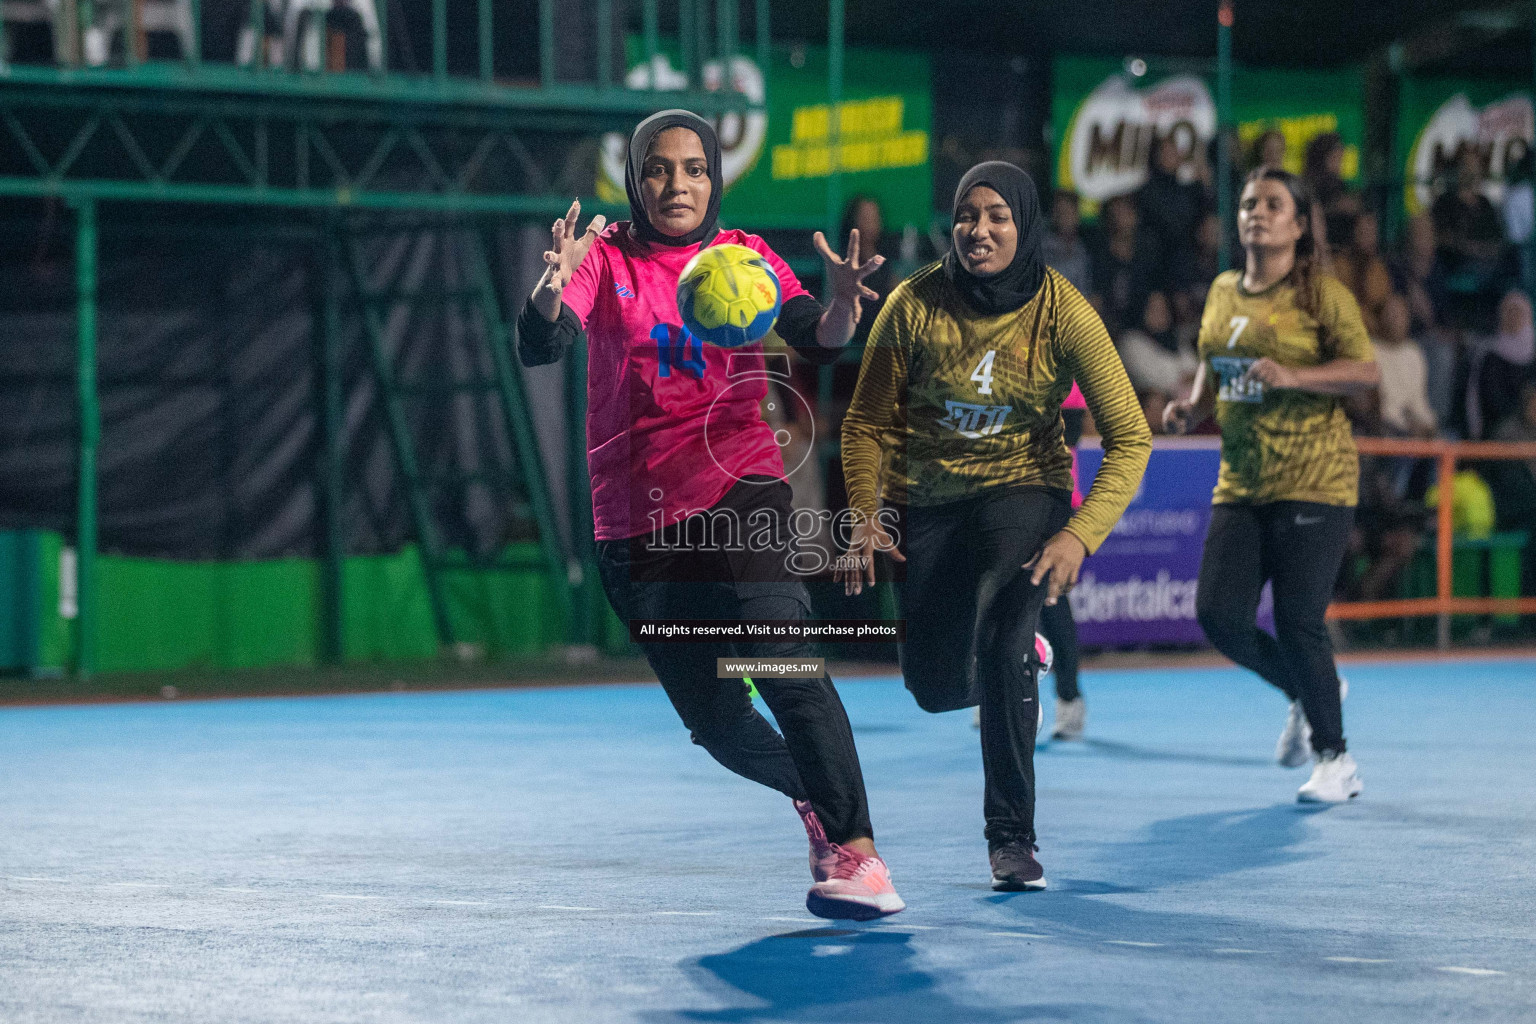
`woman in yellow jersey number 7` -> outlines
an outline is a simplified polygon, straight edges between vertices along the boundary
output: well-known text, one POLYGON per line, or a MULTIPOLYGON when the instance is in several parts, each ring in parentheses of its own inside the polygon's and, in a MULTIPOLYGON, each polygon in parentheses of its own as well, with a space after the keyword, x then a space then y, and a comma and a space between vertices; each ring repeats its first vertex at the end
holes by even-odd
POLYGON ((1076 581, 1081 562, 1107 535, 1136 491, 1150 452, 1150 432, 1108 333, 1087 301, 1042 259, 1043 224, 1034 182, 1011 163, 987 162, 968 171, 956 192, 951 250, 942 261, 921 269, 894 290, 872 327, 853 400, 842 427, 843 461, 851 510, 859 514, 837 573, 851 592, 875 581, 873 554, 884 550, 906 570, 896 585, 907 634, 899 655, 906 684, 924 711, 942 712, 980 705, 986 828, 994 889, 1042 889, 1047 884, 1036 857, 1034 755, 1039 693, 1035 630, 1042 604, 1055 604, 1076 581), (1087 497, 1073 513, 1071 465, 1060 409, 1076 378, 1104 438, 1105 460, 1087 497))
POLYGON ((1315 754, 1314 772, 1297 794, 1300 802, 1343 802, 1359 794, 1363 786, 1343 734, 1341 691, 1324 617, 1352 527, 1358 484, 1358 460, 1342 399, 1377 386, 1379 374, 1356 301, 1339 281, 1320 272, 1310 216, 1311 200, 1303 181, 1281 169, 1262 168, 1249 175, 1239 201, 1238 223, 1246 267, 1218 275, 1209 292, 1199 338, 1201 364, 1189 399, 1168 404, 1163 421, 1169 433, 1184 433, 1214 413, 1222 433, 1222 459, 1197 590, 1197 613, 1203 629, 1220 652, 1282 690, 1292 703, 1276 759, 1292 768, 1315 754), (1273 582, 1276 637, 1256 627, 1256 612, 1264 582, 1273 582))

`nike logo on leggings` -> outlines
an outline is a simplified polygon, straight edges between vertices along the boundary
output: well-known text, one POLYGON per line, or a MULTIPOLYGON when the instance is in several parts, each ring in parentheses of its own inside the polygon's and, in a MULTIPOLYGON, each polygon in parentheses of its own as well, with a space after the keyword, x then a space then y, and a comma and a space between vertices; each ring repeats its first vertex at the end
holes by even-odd
POLYGON ((1299 526, 1304 526, 1311 525, 1322 522, 1323 517, 1319 516, 1313 517, 1305 517, 1299 514, 1295 518, 1295 524, 1299 526))

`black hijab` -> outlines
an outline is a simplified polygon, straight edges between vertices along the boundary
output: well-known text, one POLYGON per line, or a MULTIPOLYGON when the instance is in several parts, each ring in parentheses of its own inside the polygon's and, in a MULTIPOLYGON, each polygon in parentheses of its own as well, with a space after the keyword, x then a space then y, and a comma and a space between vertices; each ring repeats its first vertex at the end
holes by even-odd
POLYGON ((996 191, 1009 206, 1017 229, 1017 249, 1010 265, 992 277, 979 277, 966 270, 954 245, 944 259, 944 273, 973 309, 985 315, 996 315, 1020 309, 1036 295, 1044 282, 1045 268, 1043 253, 1044 219, 1041 215, 1037 190, 1028 174, 1014 165, 999 161, 990 161, 975 166, 964 175, 956 191, 952 214, 957 215, 960 204, 970 190, 981 184, 996 191))
POLYGON ((644 242, 679 247, 705 242, 714 237, 724 187, 718 137, 712 125, 704 119, 686 110, 672 109, 658 112, 641 122, 634 131, 629 142, 626 170, 626 190, 631 211, 631 233, 644 242), (664 234, 651 224, 646 213, 641 188, 644 162, 654 139, 661 132, 674 127, 688 128, 699 137, 704 151, 711 183, 711 191, 704 217, 698 227, 685 236, 677 237, 664 234))

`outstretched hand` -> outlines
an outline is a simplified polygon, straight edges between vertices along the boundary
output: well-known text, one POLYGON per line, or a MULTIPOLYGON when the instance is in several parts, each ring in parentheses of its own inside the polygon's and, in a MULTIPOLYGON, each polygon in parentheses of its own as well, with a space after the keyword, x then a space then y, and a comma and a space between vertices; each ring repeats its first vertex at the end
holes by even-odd
POLYGON ((543 254, 545 270, 534 292, 535 305, 552 321, 558 315, 560 298, 565 288, 606 225, 606 218, 600 214, 593 218, 584 232, 578 235, 577 226, 580 210, 580 200, 574 200, 566 216, 552 223, 552 247, 543 254))
POLYGON ((859 231, 855 228, 850 231, 846 257, 840 257, 833 251, 823 233, 816 231, 813 241, 824 263, 826 281, 830 290, 829 305, 840 305, 849 310, 855 325, 861 317, 861 299, 879 300, 879 294, 864 284, 864 280, 883 265, 885 257, 877 255, 865 262, 859 262, 859 231))
POLYGON ((1087 554, 1086 547, 1076 536, 1063 530, 1051 537, 1036 555, 1022 566, 1027 570, 1032 569, 1031 582, 1036 587, 1044 581, 1048 584, 1045 605, 1052 606, 1077 583, 1082 563, 1087 554))

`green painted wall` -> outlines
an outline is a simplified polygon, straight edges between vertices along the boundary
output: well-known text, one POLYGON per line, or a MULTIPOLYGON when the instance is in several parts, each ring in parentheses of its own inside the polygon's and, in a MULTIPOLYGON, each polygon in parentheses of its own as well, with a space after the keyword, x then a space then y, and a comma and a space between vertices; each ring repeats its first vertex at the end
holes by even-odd
MULTIPOLYGON (((320 640, 320 564, 307 558, 225 563, 172 561, 104 555, 100 559, 99 671, 108 672, 308 666, 317 664, 320 640)), ((395 555, 349 557, 344 568, 343 651, 348 662, 425 660, 438 655, 420 562, 413 548, 395 555)), ((446 578, 450 610, 457 635, 492 659, 534 654, 565 641, 565 626, 542 572, 452 572, 446 578)), ((58 672, 70 663, 75 623, 60 613, 60 536, 36 533, 37 657, 41 670, 58 672)), ((17 534, 0 534, 0 577, 6 581, 0 603, 0 666, 15 670, 21 666, 18 617, 25 567, 14 555, 17 534)), ((605 648, 623 639, 616 622, 604 622, 605 648)))

